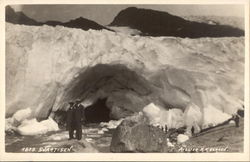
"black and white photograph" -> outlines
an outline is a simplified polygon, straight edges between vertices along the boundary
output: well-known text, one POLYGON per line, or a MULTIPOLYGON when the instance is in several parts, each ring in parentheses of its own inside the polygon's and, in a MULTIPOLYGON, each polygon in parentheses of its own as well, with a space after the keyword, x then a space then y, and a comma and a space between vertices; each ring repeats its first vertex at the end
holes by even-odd
POLYGON ((4 74, 4 83, 4 97, 0 99, 5 105, 1 108, 4 125, 3 136, 4 153, 22 153, 26 155, 40 153, 47 153, 51 156, 70 155, 76 153, 108 153, 114 157, 117 153, 131 153, 120 155, 131 156, 141 153, 163 153, 164 160, 174 152, 176 156, 187 155, 194 156, 204 153, 211 158, 220 154, 239 153, 238 159, 242 155, 249 152, 249 133, 248 126, 249 108, 249 60, 249 47, 248 43, 249 37, 249 15, 246 15, 246 1, 242 3, 206 4, 189 3, 181 4, 116 3, 70 4, 57 3, 39 4, 26 3, 10 4, 6 1, 3 6, 4 20, 4 74))

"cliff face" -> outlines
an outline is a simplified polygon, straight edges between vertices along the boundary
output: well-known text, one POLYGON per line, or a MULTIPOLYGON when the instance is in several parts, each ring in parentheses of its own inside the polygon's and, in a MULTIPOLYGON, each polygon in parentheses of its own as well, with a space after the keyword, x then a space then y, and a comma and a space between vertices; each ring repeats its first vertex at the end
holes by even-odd
POLYGON ((113 21, 110 25, 113 26, 127 26, 138 30, 142 32, 142 35, 155 36, 172 36, 185 38, 186 37, 192 38, 209 37, 227 37, 244 36, 244 31, 240 29, 227 25, 209 24, 201 22, 189 21, 177 16, 172 15, 168 13, 149 9, 141 9, 133 7, 128 8, 123 10, 115 17, 113 21))
POLYGON ((6 115, 10 116, 18 110, 30 107, 35 118, 44 119, 57 110, 66 110, 68 101, 80 98, 84 102, 92 103, 101 98, 107 99, 106 105, 110 109, 112 118, 118 119, 134 112, 140 111, 143 107, 152 102, 164 109, 174 108, 185 109, 191 103, 196 105, 201 109, 212 107, 224 112, 231 114, 242 106, 240 100, 244 100, 244 37, 187 39, 168 37, 161 37, 155 38, 151 37, 129 36, 104 30, 100 31, 90 30, 86 31, 58 26, 54 27, 48 26, 33 26, 15 25, 6 23, 6 115))

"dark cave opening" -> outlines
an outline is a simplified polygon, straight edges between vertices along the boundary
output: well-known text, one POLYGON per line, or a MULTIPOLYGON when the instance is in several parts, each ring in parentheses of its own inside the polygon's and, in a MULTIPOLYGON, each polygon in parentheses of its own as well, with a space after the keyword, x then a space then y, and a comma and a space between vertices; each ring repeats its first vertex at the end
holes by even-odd
POLYGON ((99 99, 93 104, 85 108, 85 113, 86 123, 94 123, 107 122, 111 120, 110 117, 110 110, 106 105, 107 98, 102 98, 104 99, 99 99))
POLYGON ((83 105, 89 105, 89 100, 91 103, 91 105, 85 108, 85 113, 86 123, 94 123, 107 122, 111 120, 117 120, 126 117, 130 115, 134 112, 139 112, 143 107, 149 103, 149 96, 153 91, 152 87, 150 82, 146 80, 143 76, 139 74, 135 71, 130 69, 124 65, 118 64, 106 65, 108 64, 99 64, 90 68, 84 69, 80 72, 80 70, 78 74, 64 89, 62 94, 60 100, 57 105, 59 108, 54 114, 53 118, 55 119, 57 123, 65 123, 66 121, 65 117, 68 106, 69 108, 68 102, 73 101, 80 99, 83 105))

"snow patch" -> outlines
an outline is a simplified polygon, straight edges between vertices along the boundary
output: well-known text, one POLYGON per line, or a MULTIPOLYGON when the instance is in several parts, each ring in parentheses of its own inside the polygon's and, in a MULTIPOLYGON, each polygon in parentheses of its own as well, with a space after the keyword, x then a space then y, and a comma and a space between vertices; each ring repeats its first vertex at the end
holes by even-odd
POLYGON ((40 122, 39 122, 35 119, 29 119, 31 120, 25 119, 21 124, 21 125, 17 127, 17 132, 21 134, 22 135, 33 135, 44 134, 51 131, 58 131, 59 129, 59 128, 56 122, 51 118, 47 119, 40 122))
POLYGON ((169 138, 167 138, 167 145, 170 147, 174 147, 174 144, 170 142, 169 138))
POLYGON ((23 109, 19 110, 13 114, 14 115, 10 118, 5 119, 5 131, 7 132, 11 132, 15 131, 19 133, 21 135, 33 135, 44 134, 50 131, 55 131, 59 130, 59 128, 56 122, 51 118, 49 118, 40 122, 38 122, 35 118, 31 118, 32 114, 32 110, 29 108, 25 108, 27 109, 23 109))
POLYGON ((91 138, 85 138, 86 141, 90 143, 93 143, 93 139, 91 138))
POLYGON ((186 134, 190 136, 192 135, 192 128, 194 128, 194 133, 199 133, 201 129, 202 121, 202 113, 199 107, 196 105, 192 103, 193 104, 191 104, 185 109, 184 114, 184 120, 186 127, 187 125, 186 134))
POLYGON ((58 141, 68 139, 68 132, 64 131, 66 132, 61 133, 57 133, 52 135, 48 137, 48 140, 53 140, 58 141))
POLYGON ((103 130, 104 132, 109 130, 106 128, 102 128, 102 132, 103 130))
POLYGON ((93 134, 97 133, 99 129, 97 128, 84 128, 83 131, 83 133, 88 134, 94 133, 93 134))
POLYGON ((102 130, 98 130, 97 134, 104 134, 104 131, 102 130))
POLYGON ((210 105, 211 106, 206 107, 204 110, 204 119, 202 127, 203 129, 206 128, 215 126, 228 120, 232 117, 231 115, 224 113, 221 111, 215 108, 210 105))
POLYGON ((24 109, 18 110, 16 113, 15 112, 12 118, 17 121, 20 122, 21 122, 26 119, 30 117, 31 115, 32 110, 29 108, 24 109))
POLYGON ((166 125, 168 129, 173 128, 179 128, 184 126, 183 115, 183 114, 182 110, 175 108, 169 110, 165 110, 160 108, 153 103, 148 104, 150 105, 145 106, 142 112, 148 119, 150 124, 155 126, 159 126, 165 129, 165 127, 166 125))
POLYGON ((177 137, 177 142, 178 144, 186 142, 188 139, 189 141, 189 137, 188 136, 183 134, 179 134, 177 137))
POLYGON ((167 110, 162 110, 160 114, 160 123, 162 123, 161 126, 162 124, 167 125, 167 127, 168 129, 173 128, 179 128, 184 126, 184 122, 183 117, 184 116, 182 110, 175 108, 171 108, 173 109, 170 109, 166 111, 167 110))
POLYGON ((153 125, 154 124, 160 123, 160 117, 161 117, 160 115, 161 111, 159 107, 157 107, 154 103, 150 103, 150 104, 144 107, 142 111, 147 118, 149 119, 149 123, 153 125))
POLYGON ((108 129, 115 129, 119 124, 120 126, 120 123, 125 119, 121 119, 119 120, 111 120, 108 122, 101 122, 100 125, 102 127, 106 127, 108 129))
POLYGON ((160 108, 156 105, 153 103, 148 104, 150 105, 145 106, 143 110, 142 109, 143 114, 147 117, 148 120, 151 125, 159 127, 166 131, 165 129, 176 128, 176 129, 182 127, 187 126, 185 135, 192 136, 192 128, 194 129, 194 133, 199 133, 201 130, 206 128, 215 126, 224 122, 230 119, 232 116, 217 109, 211 106, 211 105, 204 108, 203 109, 199 107, 195 104, 194 103, 190 103, 187 107, 184 112, 180 109, 174 108, 167 110, 160 108))
POLYGON ((121 27, 111 26, 109 26, 107 27, 117 32, 128 35, 137 35, 141 34, 141 31, 137 30, 138 29, 133 29, 129 27, 125 26, 121 27))
POLYGON ((150 105, 145 106, 143 110, 143 114, 148 118, 150 124, 155 126, 159 126, 165 130, 165 129, 167 125, 167 129, 174 128, 179 128, 185 126, 187 127, 186 132, 187 135, 190 136, 192 135, 191 129, 193 128, 194 129, 194 133, 198 133, 202 130, 200 129, 206 129, 204 128, 215 126, 224 122, 231 118, 231 115, 230 115, 219 110, 211 106, 204 108, 204 110, 192 103, 188 105, 183 114, 182 110, 175 108, 167 110, 162 109, 158 107, 153 103, 148 104, 150 105))
POLYGON ((231 120, 229 123, 229 124, 234 125, 236 124, 235 121, 231 120))

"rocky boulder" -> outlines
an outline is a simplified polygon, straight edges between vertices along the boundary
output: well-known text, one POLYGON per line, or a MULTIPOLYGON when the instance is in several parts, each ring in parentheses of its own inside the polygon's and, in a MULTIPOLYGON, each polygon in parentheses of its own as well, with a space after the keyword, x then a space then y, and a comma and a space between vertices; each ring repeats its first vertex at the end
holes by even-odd
POLYGON ((149 125, 144 122, 137 122, 129 120, 124 120, 117 128, 114 132, 113 135, 111 144, 110 149, 111 152, 164 152, 167 148, 167 141, 166 134, 160 128, 154 127, 149 125))

